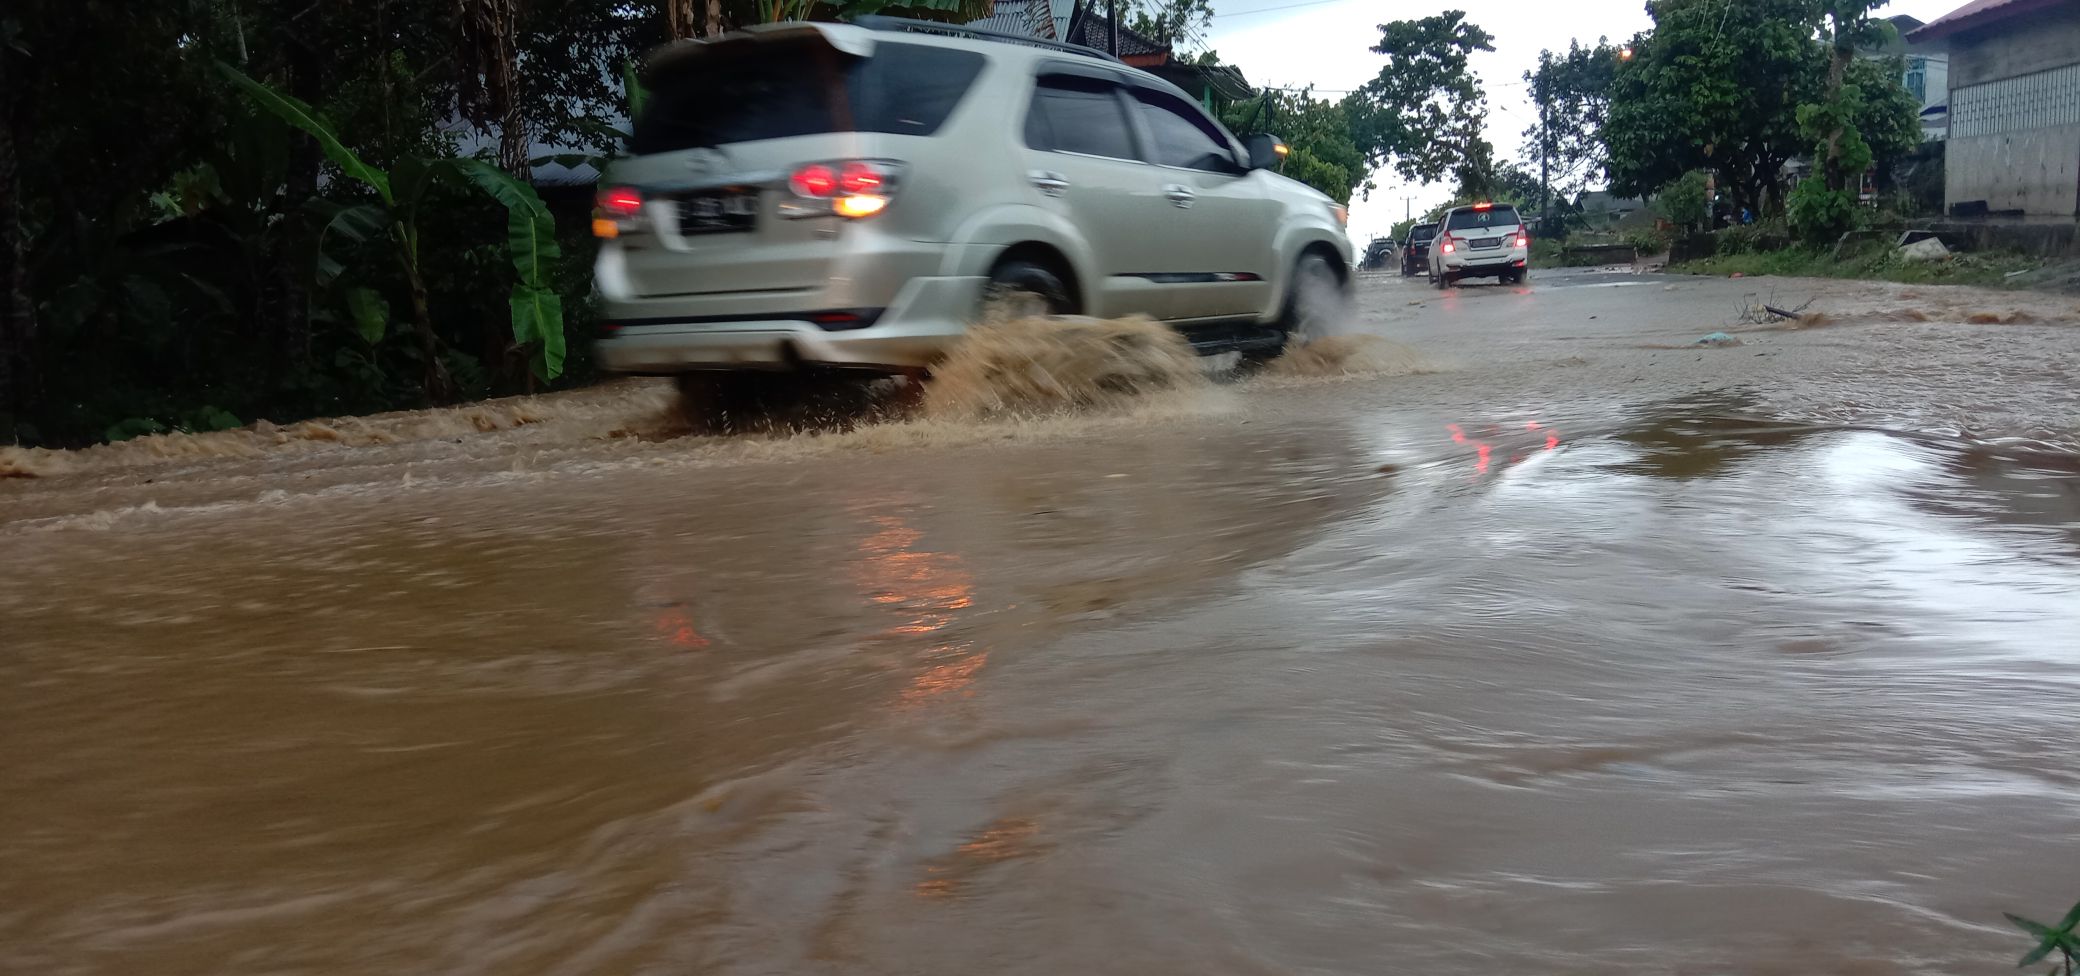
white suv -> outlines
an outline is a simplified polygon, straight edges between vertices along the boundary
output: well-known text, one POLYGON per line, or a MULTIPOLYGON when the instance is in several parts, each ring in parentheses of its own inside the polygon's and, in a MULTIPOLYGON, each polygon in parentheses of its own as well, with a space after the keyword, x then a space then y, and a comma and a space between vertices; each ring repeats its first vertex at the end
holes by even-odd
POLYGON ((1267 135, 1242 145, 1178 88, 1085 48, 916 22, 863 17, 861 24, 778 24, 661 48, 644 66, 650 102, 634 126, 631 157, 614 162, 602 183, 593 229, 603 239, 595 270, 607 333, 597 352, 607 370, 650 374, 847 367, 884 374, 927 370, 997 291, 1024 292, 1054 314, 1147 315, 1175 325, 1203 351, 1273 351, 1310 321, 1341 313, 1352 275, 1344 209, 1325 195, 1273 172, 1285 149, 1267 135))
POLYGON ((1522 283, 1528 274, 1529 236, 1517 212, 1512 205, 1483 203, 1451 209, 1441 220, 1429 253, 1429 281, 1441 289, 1468 277, 1493 277, 1506 284, 1522 283))

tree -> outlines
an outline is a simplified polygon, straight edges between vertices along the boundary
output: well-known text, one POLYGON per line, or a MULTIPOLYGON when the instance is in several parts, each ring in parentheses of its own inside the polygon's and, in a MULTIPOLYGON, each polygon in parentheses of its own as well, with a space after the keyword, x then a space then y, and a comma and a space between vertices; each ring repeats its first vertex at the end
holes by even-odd
POLYGON ((1829 27, 1826 75, 1819 98, 1797 110, 1802 131, 1814 144, 1820 179, 1800 185, 1792 194, 1790 229, 1809 241, 1825 242, 1853 226, 1862 176, 1883 153, 1887 161, 1911 149, 1918 139, 1915 100, 1905 91, 1899 58, 1867 61, 1856 56, 1859 48, 1881 42, 1891 26, 1869 16, 1884 0, 1823 0, 1821 7, 1829 27))
POLYGON ((1472 52, 1493 50, 1492 36, 1466 19, 1464 12, 1455 10, 1417 20, 1403 20, 1380 25, 1381 39, 1371 50, 1387 58, 1378 75, 1348 99, 1354 139, 1369 169, 1391 161, 1399 174, 1412 181, 1425 182, 1441 179, 1470 150, 1477 135, 1485 97, 1468 64, 1472 52))
POLYGON ((1490 198, 1499 202, 1509 202, 1525 210, 1542 205, 1542 185, 1539 176, 1525 167, 1512 162, 1505 162, 1497 168, 1494 181, 1494 191, 1490 198))
POLYGON ((1465 149, 1453 167, 1453 173, 1457 183, 1459 199, 1467 201, 1492 200, 1497 196, 1500 182, 1493 146, 1476 132, 1460 135, 1465 149))
POLYGON ((1738 205, 1759 213, 1780 208, 1783 164, 1808 148, 1798 126, 1797 106, 1811 101, 1823 69, 1822 54, 1814 40, 1819 10, 1815 0, 1752 0, 1740 5, 1739 17, 1725 0, 1653 0, 1648 7, 1655 29, 1633 40, 1634 58, 1615 69, 1610 91, 1609 116, 1603 132, 1612 189, 1630 196, 1650 192, 1695 169, 1712 169, 1738 205))
POLYGON ((1801 120, 1810 133, 1817 130, 1822 140, 1821 167, 1828 189, 1839 192, 1849 188, 1851 176, 1860 176, 1869 159, 1861 159, 1862 166, 1855 165, 1855 156, 1868 154, 1847 143, 1860 140, 1851 117, 1859 96, 1848 83, 1848 70, 1859 46, 1883 39, 1870 12, 1887 0, 1821 0, 1821 8, 1828 22, 1830 44, 1826 82, 1820 101, 1801 120))
POLYGON ((1544 189, 1539 197, 1523 202, 1545 208, 1549 197, 1572 198, 1606 175, 1606 152, 1602 137, 1608 119, 1611 85, 1621 59, 1620 50, 1601 38, 1593 49, 1572 42, 1564 56, 1542 51, 1539 67, 1523 76, 1532 86, 1541 117, 1522 134, 1537 153, 1544 189))
POLYGON ((1125 25, 1135 32, 1170 47, 1182 59, 1191 60, 1191 53, 1203 50, 1213 14, 1211 0, 1136 0, 1125 25))
POLYGON ((1924 141, 1919 116, 1921 101, 1904 86, 1905 66, 1903 58, 1858 58, 1848 66, 1848 80, 1859 95, 1851 111, 1852 123, 1868 145, 1877 165, 1888 165, 1918 148, 1924 141))
MULTIPOLYGON (((428 189, 437 178, 469 181, 509 210, 508 254, 517 275, 509 300, 514 342, 533 349, 536 376, 551 381, 562 372, 566 353, 561 300, 547 285, 551 266, 560 258, 553 219, 531 186, 478 160, 405 158, 387 173, 374 169, 341 142, 329 124, 310 107, 224 65, 223 72, 263 108, 313 137, 343 174, 373 190, 380 204, 337 207, 330 212, 329 227, 338 227, 364 238, 377 231, 393 240, 396 256, 408 284, 411 315, 421 347, 428 400, 439 402, 453 395, 429 313, 427 289, 422 269, 418 214, 428 189)), ((354 311, 365 327, 375 300, 362 291, 354 311)))
POLYGON ((1294 92, 1266 88, 1257 98, 1234 104, 1222 112, 1222 122, 1235 132, 1266 131, 1276 134, 1291 148, 1280 173, 1323 191, 1340 203, 1347 203, 1355 192, 1370 190, 1367 161, 1353 137, 1348 101, 1335 102, 1314 98, 1309 90, 1294 92))

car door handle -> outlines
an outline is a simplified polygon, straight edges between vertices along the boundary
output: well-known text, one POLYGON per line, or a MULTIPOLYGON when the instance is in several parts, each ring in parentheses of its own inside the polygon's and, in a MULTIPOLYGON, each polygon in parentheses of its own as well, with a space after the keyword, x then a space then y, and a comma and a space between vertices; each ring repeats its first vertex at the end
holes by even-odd
POLYGON ((1070 186, 1068 179, 1060 173, 1049 171, 1035 170, 1028 173, 1029 181, 1043 193, 1051 197, 1061 197, 1070 186))
POLYGON ((1180 184, 1172 184, 1164 187, 1164 194, 1175 206, 1182 208, 1190 208, 1195 200, 1195 194, 1190 188, 1180 184))

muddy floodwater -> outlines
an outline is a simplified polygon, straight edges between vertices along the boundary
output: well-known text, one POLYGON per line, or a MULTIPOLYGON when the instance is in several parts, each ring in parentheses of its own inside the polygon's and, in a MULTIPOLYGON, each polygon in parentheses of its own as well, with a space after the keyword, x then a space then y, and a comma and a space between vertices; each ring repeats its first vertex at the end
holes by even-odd
POLYGON ((1046 417, 916 418, 788 437, 674 437, 647 385, 453 412, 12 459, 0 490, 0 973, 74 974, 2000 973, 2029 946, 2000 912, 2057 918, 2080 892, 2080 312, 2071 301, 1928 289, 1553 273, 1527 287, 1435 292, 1393 278, 1366 281, 1353 333, 1382 340, 1369 351, 1046 417), (1753 303, 1798 304, 1828 315, 1803 327, 1740 321, 1753 303))

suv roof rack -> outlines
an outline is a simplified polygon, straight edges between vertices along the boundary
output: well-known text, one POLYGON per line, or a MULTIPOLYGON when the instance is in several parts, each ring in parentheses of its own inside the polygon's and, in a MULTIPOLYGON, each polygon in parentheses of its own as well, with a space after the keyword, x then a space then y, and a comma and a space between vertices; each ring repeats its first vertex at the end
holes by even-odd
POLYGON ((1123 64, 1119 58, 1097 49, 1074 43, 951 24, 882 15, 861 15, 850 21, 854 25, 871 30, 880 31, 919 33, 1015 44, 1092 57, 1123 64))

